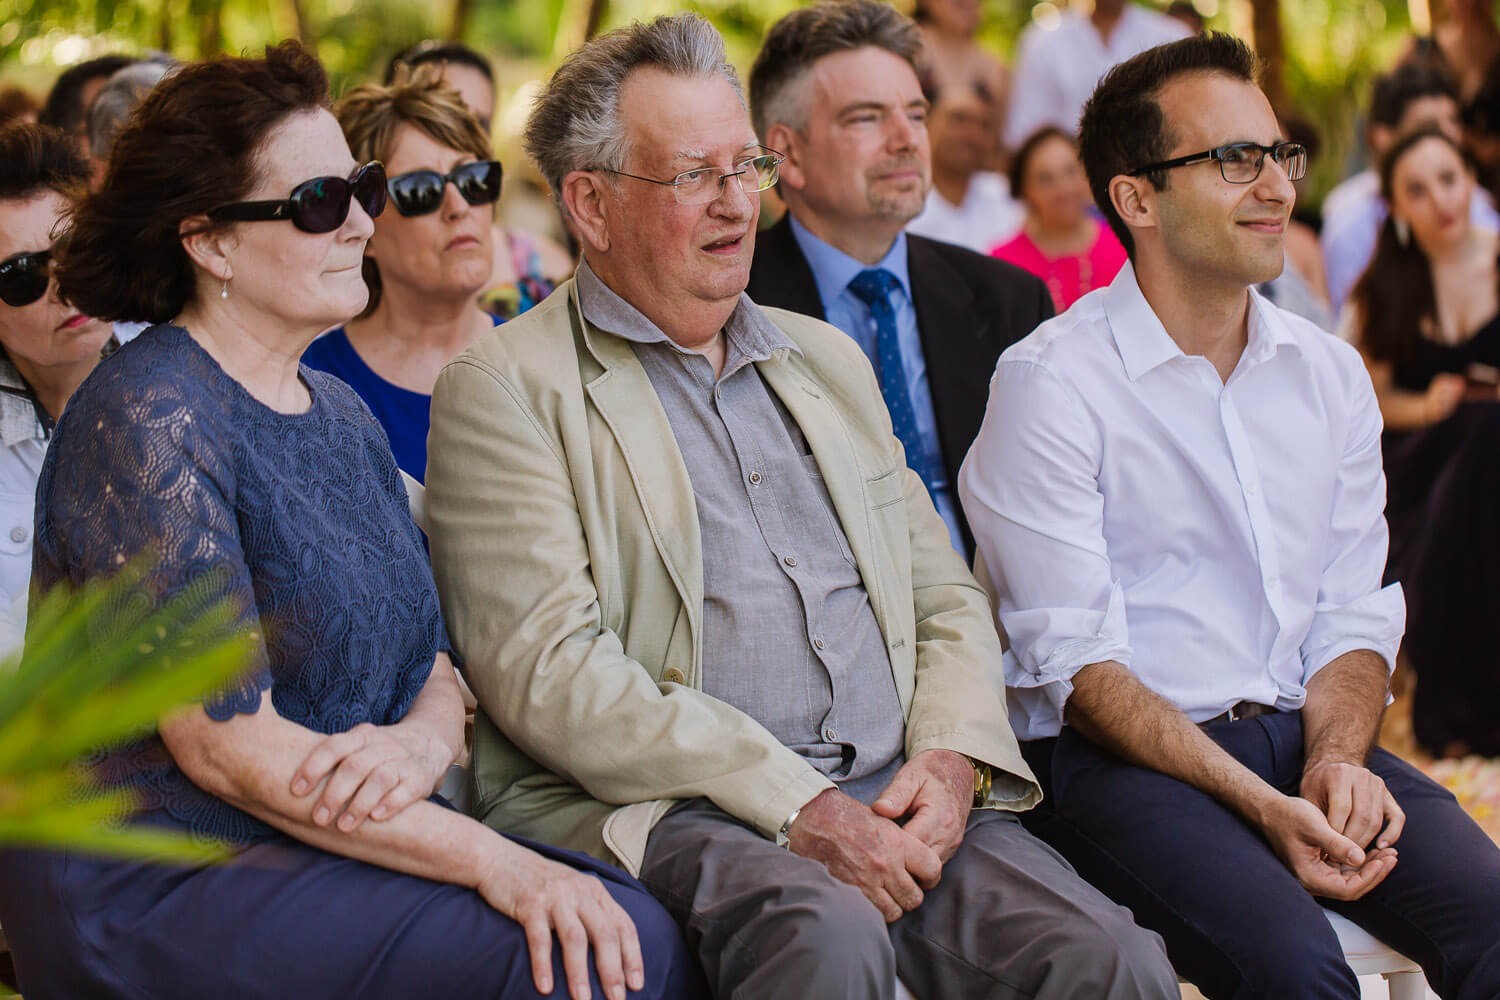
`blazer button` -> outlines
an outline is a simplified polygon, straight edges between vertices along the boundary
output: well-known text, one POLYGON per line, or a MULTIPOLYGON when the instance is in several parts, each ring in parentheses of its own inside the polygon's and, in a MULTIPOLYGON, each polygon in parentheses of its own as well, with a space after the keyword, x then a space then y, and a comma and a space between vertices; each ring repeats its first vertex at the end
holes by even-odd
POLYGON ((664 682, 679 684, 685 683, 685 676, 682 671, 674 667, 665 670, 660 678, 664 682))

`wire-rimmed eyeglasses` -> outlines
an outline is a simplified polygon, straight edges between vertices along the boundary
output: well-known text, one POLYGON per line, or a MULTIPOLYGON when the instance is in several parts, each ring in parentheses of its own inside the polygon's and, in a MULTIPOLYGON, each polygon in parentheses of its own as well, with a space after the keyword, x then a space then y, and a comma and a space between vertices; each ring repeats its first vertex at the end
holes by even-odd
POLYGON ((1308 156, 1306 146, 1295 142, 1283 142, 1268 146, 1250 142, 1240 142, 1147 165, 1128 172, 1132 177, 1212 160, 1217 161, 1223 178, 1227 183, 1250 184, 1259 178, 1267 154, 1279 164, 1290 182, 1299 180, 1305 175, 1308 156))
POLYGON ((766 190, 777 182, 784 155, 768 147, 760 146, 761 153, 736 162, 732 171, 723 171, 716 167, 702 167, 680 173, 670 180, 651 178, 605 167, 592 168, 610 173, 672 188, 678 203, 684 205, 700 205, 709 203, 720 197, 728 180, 733 177, 747 194, 766 190))

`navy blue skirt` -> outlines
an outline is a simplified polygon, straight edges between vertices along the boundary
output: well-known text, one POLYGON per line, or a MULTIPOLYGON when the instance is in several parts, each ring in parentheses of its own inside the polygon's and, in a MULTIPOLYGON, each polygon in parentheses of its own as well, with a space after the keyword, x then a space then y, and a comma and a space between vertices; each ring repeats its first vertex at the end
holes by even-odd
MULTIPOLYGON (((34 850, 0 851, 0 921, 14 955, 20 988, 28 1000, 91 997, 170 998, 251 997, 536 997, 524 931, 469 889, 410 876, 338 856, 283 836, 248 847, 228 863, 207 868, 153 865, 34 850)), ((632 997, 685 998, 702 996, 698 968, 673 920, 635 879, 587 856, 512 837, 519 844, 599 878, 636 924, 646 967, 646 989, 632 997)), ((560 949, 554 944, 555 998, 567 997, 560 949)), ((593 996, 604 996, 591 962, 593 996)))

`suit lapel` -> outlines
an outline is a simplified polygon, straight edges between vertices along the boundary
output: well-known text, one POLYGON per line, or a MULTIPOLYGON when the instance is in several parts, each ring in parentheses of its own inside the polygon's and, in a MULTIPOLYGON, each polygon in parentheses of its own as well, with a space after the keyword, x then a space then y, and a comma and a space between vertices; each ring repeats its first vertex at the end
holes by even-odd
POLYGON ((758 235, 748 292, 752 300, 759 304, 778 307, 822 320, 826 319, 821 298, 811 269, 792 231, 788 214, 770 229, 758 235))
POLYGON ((573 328, 586 353, 598 361, 603 370, 586 378, 585 391, 614 436, 651 531, 652 538, 685 607, 694 636, 700 635, 703 588, 701 539, 692 485, 670 424, 652 383, 626 340, 601 334, 582 323, 575 289, 570 293, 573 328))
POLYGON ((968 424, 956 410, 972 399, 984 400, 990 372, 976 370, 975 357, 981 354, 991 320, 976 307, 974 295, 966 280, 922 240, 908 236, 908 260, 913 299, 944 460, 951 484, 955 481, 967 444, 968 424))

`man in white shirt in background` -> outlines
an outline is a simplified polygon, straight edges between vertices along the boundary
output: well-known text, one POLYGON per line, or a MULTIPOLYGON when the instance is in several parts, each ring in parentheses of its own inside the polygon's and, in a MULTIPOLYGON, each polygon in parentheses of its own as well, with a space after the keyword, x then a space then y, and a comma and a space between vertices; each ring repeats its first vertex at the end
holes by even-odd
POLYGON ((1071 133, 1076 132, 1083 106, 1104 74, 1115 65, 1151 47, 1187 36, 1190 32, 1181 22, 1127 0, 1095 0, 1092 11, 1086 14, 1071 8, 1050 18, 1034 20, 1021 34, 1004 137, 1006 148, 1017 149, 1032 132, 1046 125, 1054 125, 1071 133))
POLYGON ((997 140, 994 97, 983 85, 964 83, 931 85, 924 81, 923 92, 929 101, 928 120, 933 184, 921 213, 907 225, 907 232, 986 253, 1015 235, 1025 220, 1025 207, 1012 196, 1006 176, 983 168, 995 159, 997 140))
POLYGON ((1084 112, 1080 148, 1096 199, 1132 257, 1111 286, 1090 295, 1001 355, 984 424, 960 474, 960 496, 990 575, 1011 647, 1004 660, 1011 720, 1047 796, 1026 822, 1096 885, 1163 937, 1175 968, 1210 996, 1357 999, 1361 991, 1316 897, 1418 962, 1442 997, 1500 997, 1500 851, 1441 788, 1389 753, 1373 748, 1405 619, 1400 585, 1381 586, 1387 548, 1378 405, 1356 351, 1251 291, 1283 268, 1283 240, 1306 150, 1284 140, 1243 42, 1217 34, 1168 44, 1126 62, 1106 76, 1084 112))

